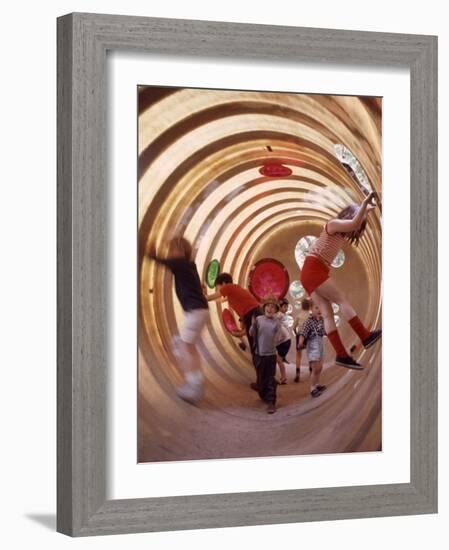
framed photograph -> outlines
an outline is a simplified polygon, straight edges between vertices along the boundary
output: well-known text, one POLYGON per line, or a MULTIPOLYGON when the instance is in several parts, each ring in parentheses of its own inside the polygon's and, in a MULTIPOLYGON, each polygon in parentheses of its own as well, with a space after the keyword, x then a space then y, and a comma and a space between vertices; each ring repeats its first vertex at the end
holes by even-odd
POLYGON ((429 513, 437 512, 437 37, 71 13, 58 19, 58 532, 79 536, 429 513))

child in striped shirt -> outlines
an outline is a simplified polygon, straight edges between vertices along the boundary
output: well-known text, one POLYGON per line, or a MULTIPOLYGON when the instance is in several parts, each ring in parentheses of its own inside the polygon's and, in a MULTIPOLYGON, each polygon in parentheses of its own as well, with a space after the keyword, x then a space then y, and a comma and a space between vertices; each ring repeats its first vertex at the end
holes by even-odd
POLYGON ((348 368, 360 370, 364 368, 349 355, 342 341, 335 324, 332 303, 338 304, 343 315, 362 342, 363 346, 367 349, 376 343, 381 337, 381 328, 370 332, 359 318, 355 310, 337 286, 330 274, 331 265, 345 241, 357 245, 365 230, 368 213, 374 209, 376 205, 377 194, 372 192, 358 205, 350 205, 343 209, 336 218, 329 220, 325 225, 321 234, 310 249, 306 257, 301 273, 300 279, 303 287, 320 309, 323 315, 327 335, 336 352, 335 364, 348 368))
POLYGON ((327 387, 319 384, 319 381, 323 366, 324 351, 323 338, 325 335, 324 322, 319 309, 317 305, 312 304, 311 313, 303 325, 299 333, 299 344, 303 345, 306 340, 307 355, 311 371, 310 384, 310 395, 315 398, 320 396, 327 387))

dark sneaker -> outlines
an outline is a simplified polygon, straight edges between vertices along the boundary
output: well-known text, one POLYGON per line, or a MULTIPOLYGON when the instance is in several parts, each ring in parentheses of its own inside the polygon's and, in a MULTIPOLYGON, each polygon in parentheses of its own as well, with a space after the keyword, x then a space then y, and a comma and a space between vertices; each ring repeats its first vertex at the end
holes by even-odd
POLYGON ((382 329, 377 329, 379 330, 372 331, 369 336, 365 339, 362 342, 365 349, 367 349, 371 347, 376 342, 380 339, 382 334, 382 329))
POLYGON ((295 384, 296 383, 299 383, 300 381, 300 376, 298 375, 296 375, 294 379, 295 384))
POLYGON ((316 387, 310 392, 311 396, 315 398, 320 396, 322 392, 320 391, 318 387, 316 387))
POLYGON ((356 370, 363 370, 363 366, 356 362, 353 358, 349 356, 345 357, 337 356, 335 362, 337 365, 356 370))
POLYGON ((268 414, 272 414, 276 412, 276 407, 274 403, 269 403, 267 408, 267 412, 268 414))
POLYGON ((322 391, 326 390, 327 387, 324 385, 317 385, 316 387, 320 392, 324 392, 322 391))

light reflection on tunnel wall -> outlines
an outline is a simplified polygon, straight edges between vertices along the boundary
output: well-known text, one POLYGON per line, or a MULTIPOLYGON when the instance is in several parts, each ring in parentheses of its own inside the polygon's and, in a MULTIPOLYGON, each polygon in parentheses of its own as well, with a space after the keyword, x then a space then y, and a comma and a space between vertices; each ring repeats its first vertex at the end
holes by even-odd
MULTIPOLYGON (((381 191, 381 135, 380 100, 351 97, 182 89, 159 95, 157 101, 151 102, 151 88, 140 89, 145 96, 145 107, 139 116, 139 398, 141 402, 139 423, 140 437, 157 439, 164 430, 170 432, 184 421, 185 405, 174 398, 172 388, 181 379, 171 349, 171 338, 179 329, 183 313, 174 294, 171 275, 144 257, 150 243, 156 243, 160 252, 174 233, 182 234, 193 244, 198 271, 204 282, 209 261, 218 258, 222 271, 231 272, 236 282, 247 288, 250 269, 262 257, 273 257, 285 264, 292 282, 300 277, 295 258, 295 245, 305 235, 318 236, 324 223, 348 204, 362 201, 363 193, 335 156, 335 144, 342 144, 355 154, 375 191, 381 191), (281 163, 292 170, 291 176, 276 179, 262 176, 259 168, 268 161, 281 163), (151 409, 152 421, 147 418, 151 409)), ((335 275, 337 282, 351 297, 360 316, 371 326, 379 325, 381 317, 381 222, 377 209, 358 248, 345 247, 345 264, 335 275)), ((213 303, 210 308, 211 318, 200 343, 204 372, 211 391, 218 392, 227 384, 246 383, 251 374, 248 367, 249 357, 240 351, 234 338, 224 330, 220 312, 227 304, 213 303)), ((353 338, 346 324, 341 322, 341 334, 345 340, 353 338)))

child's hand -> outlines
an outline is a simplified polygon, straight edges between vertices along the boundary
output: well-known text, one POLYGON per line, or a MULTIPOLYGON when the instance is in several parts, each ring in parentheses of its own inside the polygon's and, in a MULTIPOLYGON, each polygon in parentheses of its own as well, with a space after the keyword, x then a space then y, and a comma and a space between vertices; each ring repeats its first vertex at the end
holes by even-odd
POLYGON ((367 210, 371 210, 376 207, 376 202, 374 202, 378 200, 378 193, 376 192, 371 192, 364 200, 363 202, 367 204, 367 210))

